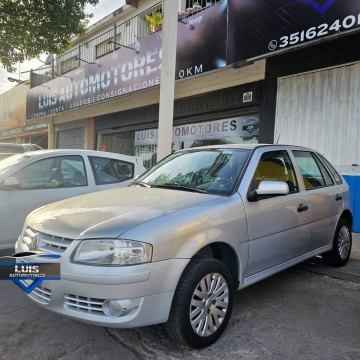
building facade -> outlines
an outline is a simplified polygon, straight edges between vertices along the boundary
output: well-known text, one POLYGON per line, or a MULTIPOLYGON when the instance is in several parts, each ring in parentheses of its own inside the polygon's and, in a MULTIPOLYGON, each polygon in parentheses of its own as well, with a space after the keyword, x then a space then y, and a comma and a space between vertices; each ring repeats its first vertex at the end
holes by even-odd
POLYGON ((46 123, 30 124, 25 121, 26 113, 26 96, 28 88, 28 85, 24 84, 19 84, 10 90, 0 95, 0 143, 30 143, 37 144, 43 148, 47 148, 48 142, 48 138, 47 134, 48 130, 48 126, 46 123))
MULTIPOLYGON (((355 230, 360 232, 360 212, 358 195, 359 179, 358 138, 360 75, 360 53, 357 47, 360 36, 360 4, 351 0, 317 1, 233 1, 201 2, 202 9, 193 11, 193 1, 179 1, 179 12, 174 112, 172 150, 207 144, 260 142, 269 143, 275 142, 309 146, 323 153, 347 179, 350 184, 355 208, 355 230)), ((49 91, 40 86, 30 90, 27 97, 27 118, 30 123, 47 122, 50 126, 50 136, 54 147, 88 148, 141 156, 149 167, 155 163, 157 149, 157 132, 159 113, 159 88, 161 65, 161 31, 148 24, 148 16, 162 12, 162 4, 154 1, 138 1, 138 7, 126 5, 91 27, 86 35, 73 41, 73 48, 66 54, 54 60, 54 69, 45 84, 49 91)))

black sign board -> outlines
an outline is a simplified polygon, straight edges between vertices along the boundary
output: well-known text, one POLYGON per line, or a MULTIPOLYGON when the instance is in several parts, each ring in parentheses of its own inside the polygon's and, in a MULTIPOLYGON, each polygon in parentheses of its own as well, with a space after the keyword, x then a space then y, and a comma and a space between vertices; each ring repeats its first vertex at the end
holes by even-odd
POLYGON ((360 29, 360 1, 356 0, 229 0, 228 55, 227 60, 228 64, 264 55, 321 39, 337 34, 360 29))

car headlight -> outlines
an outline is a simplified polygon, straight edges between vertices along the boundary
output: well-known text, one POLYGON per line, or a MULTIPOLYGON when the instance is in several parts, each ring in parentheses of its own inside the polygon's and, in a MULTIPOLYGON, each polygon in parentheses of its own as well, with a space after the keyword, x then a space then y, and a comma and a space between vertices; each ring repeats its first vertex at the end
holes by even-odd
POLYGON ((119 266, 132 265, 150 262, 152 257, 152 246, 149 244, 136 241, 117 239, 105 239, 103 240, 83 240, 76 249, 72 257, 73 262, 96 265, 110 265, 119 266))

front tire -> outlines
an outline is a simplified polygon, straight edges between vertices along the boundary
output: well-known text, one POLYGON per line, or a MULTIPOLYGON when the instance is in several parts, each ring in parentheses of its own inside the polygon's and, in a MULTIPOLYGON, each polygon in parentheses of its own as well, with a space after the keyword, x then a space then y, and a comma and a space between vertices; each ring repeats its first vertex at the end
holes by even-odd
POLYGON ((323 259, 328 264, 340 267, 345 265, 348 261, 351 253, 352 243, 352 239, 351 228, 347 220, 343 219, 340 219, 336 229, 334 237, 332 246, 332 250, 321 255, 323 259))
POLYGON ((180 279, 175 292, 168 322, 165 325, 166 330, 173 339, 184 344, 194 348, 202 348, 211 344, 219 338, 225 329, 231 315, 233 303, 233 294, 234 290, 232 277, 227 267, 220 261, 212 258, 202 257, 195 257, 188 265, 180 279))

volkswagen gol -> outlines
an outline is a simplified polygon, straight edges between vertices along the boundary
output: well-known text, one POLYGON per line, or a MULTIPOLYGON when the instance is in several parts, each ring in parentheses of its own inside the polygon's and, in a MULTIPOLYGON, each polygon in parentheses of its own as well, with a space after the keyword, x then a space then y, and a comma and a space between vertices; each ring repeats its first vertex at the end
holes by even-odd
POLYGON ((228 145, 185 149, 171 154, 137 179, 130 187, 80 196, 40 208, 29 215, 16 245, 17 252, 36 250, 61 255, 61 281, 45 281, 28 296, 40 305, 61 315, 100 326, 122 328, 164 323, 171 337, 194 348, 201 348, 214 342, 223 332, 231 315, 234 292, 320 253, 325 261, 336 266, 345 265, 349 258, 352 244, 351 231, 353 219, 348 185, 335 169, 322 155, 311 149, 294 146, 266 145, 228 145))

